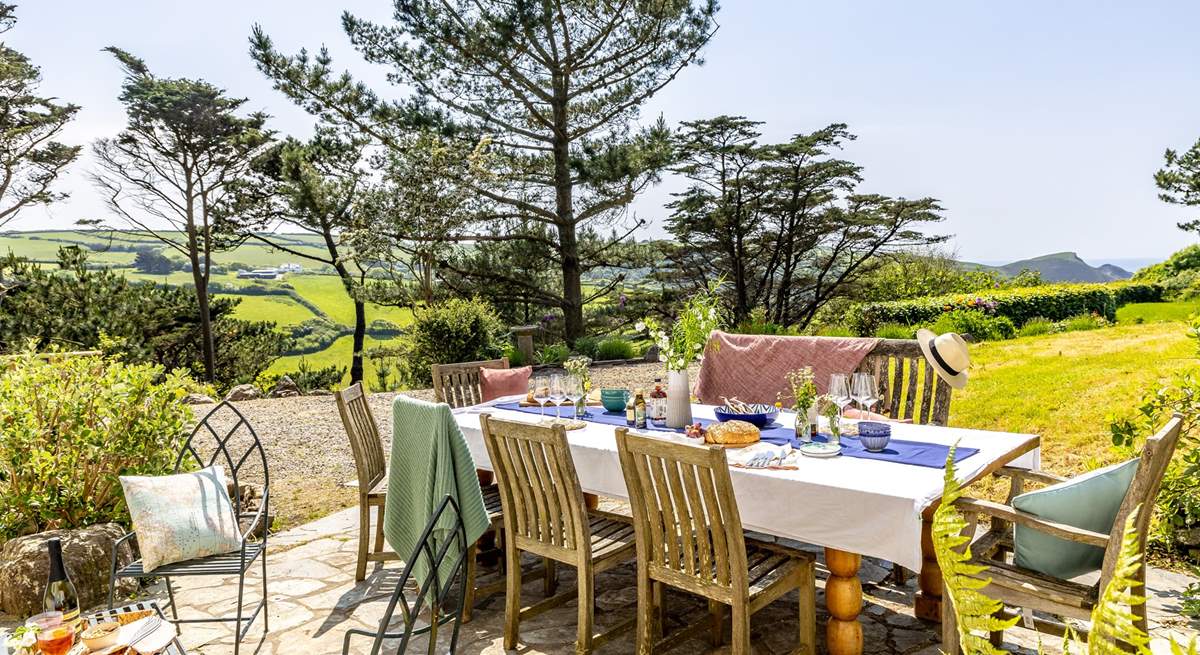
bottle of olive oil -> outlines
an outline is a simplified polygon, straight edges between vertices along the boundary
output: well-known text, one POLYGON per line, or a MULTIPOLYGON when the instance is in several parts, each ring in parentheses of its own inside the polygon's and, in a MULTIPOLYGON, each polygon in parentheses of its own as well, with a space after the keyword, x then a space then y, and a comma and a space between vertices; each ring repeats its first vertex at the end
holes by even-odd
POLYGON ((48 540, 47 545, 49 557, 49 570, 48 583, 43 596, 43 611, 62 612, 64 623, 72 625, 76 632, 79 633, 79 599, 75 588, 67 572, 63 562, 61 541, 57 538, 48 540))
POLYGON ((642 389, 639 388, 636 393, 635 400, 635 427, 639 429, 645 429, 647 426, 647 414, 645 394, 642 389))
POLYGON ((633 393, 627 393, 627 399, 625 411, 626 411, 626 422, 628 427, 634 427, 636 422, 636 408, 635 397, 633 393))

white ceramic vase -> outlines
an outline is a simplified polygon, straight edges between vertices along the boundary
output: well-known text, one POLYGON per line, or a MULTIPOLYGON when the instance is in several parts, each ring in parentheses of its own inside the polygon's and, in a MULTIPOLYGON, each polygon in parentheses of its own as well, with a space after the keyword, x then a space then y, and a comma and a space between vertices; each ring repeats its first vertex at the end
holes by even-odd
POLYGON ((686 369, 681 371, 669 371, 667 397, 666 426, 672 428, 682 428, 691 424, 692 420, 690 400, 690 387, 688 371, 686 369))

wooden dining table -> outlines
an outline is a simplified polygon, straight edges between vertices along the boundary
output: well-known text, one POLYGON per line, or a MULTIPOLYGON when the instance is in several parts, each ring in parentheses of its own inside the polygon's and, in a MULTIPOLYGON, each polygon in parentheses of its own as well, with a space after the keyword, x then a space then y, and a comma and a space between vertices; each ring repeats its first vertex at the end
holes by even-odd
MULTIPOLYGON (((944 468, 842 455, 826 459, 795 456, 789 470, 731 468, 731 477, 744 529, 823 547, 828 575, 824 597, 830 617, 826 625, 827 649, 833 655, 859 655, 863 649, 863 634, 859 616, 864 605, 859 571, 863 555, 894 562, 919 573, 914 612, 919 618, 940 621, 942 581, 929 537, 932 514, 942 499, 944 468)), ((1033 435, 934 426, 892 423, 892 439, 976 450, 956 463, 957 480, 966 486, 1006 466, 1035 469, 1040 467, 1040 437, 1033 435)), ((567 434, 583 491, 620 499, 628 499, 615 443, 614 426, 589 421, 567 434)), ((478 417, 483 414, 511 421, 539 422, 539 414, 495 406, 516 401, 513 397, 453 410, 478 468, 491 469, 478 417)), ((687 440, 680 433, 651 425, 637 432, 666 439, 687 440)), ((694 418, 714 419, 713 406, 693 405, 694 418)), ((794 417, 785 412, 776 421, 789 426, 794 417)))

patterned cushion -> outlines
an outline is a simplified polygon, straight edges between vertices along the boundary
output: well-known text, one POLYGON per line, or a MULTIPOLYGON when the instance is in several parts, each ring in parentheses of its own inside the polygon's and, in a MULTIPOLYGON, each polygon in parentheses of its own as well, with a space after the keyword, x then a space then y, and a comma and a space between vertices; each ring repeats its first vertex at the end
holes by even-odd
POLYGON ((525 394, 528 390, 528 383, 532 370, 531 365, 513 369, 498 369, 480 368, 480 382, 482 401, 485 402, 506 396, 525 394))
POLYGON ((222 467, 212 466, 197 472, 162 476, 124 476, 120 478, 143 560, 143 571, 150 572, 162 565, 238 550, 241 545, 240 530, 234 508, 228 493, 222 467))

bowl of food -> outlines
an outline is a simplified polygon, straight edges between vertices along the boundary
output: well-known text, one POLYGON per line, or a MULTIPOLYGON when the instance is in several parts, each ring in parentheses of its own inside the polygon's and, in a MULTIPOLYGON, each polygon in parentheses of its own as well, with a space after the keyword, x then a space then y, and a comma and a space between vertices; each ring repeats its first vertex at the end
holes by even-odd
POLYGON ((775 406, 761 403, 751 404, 740 401, 736 398, 726 398, 726 405, 714 409, 717 420, 721 422, 735 421, 743 421, 751 424, 760 429, 765 427, 771 423, 777 418, 779 410, 775 406))
POLYGON ((891 430, 890 426, 885 423, 865 421, 861 421, 857 424, 859 441, 866 450, 870 452, 880 452, 884 450, 890 442, 891 430))
POLYGON ((629 393, 626 389, 610 388, 605 388, 600 391, 601 402, 603 406, 607 411, 616 412, 625 411, 629 393))
POLYGON ((85 646, 91 651, 95 651, 103 649, 113 645, 116 643, 121 625, 116 620, 99 623, 84 630, 81 636, 85 646))

